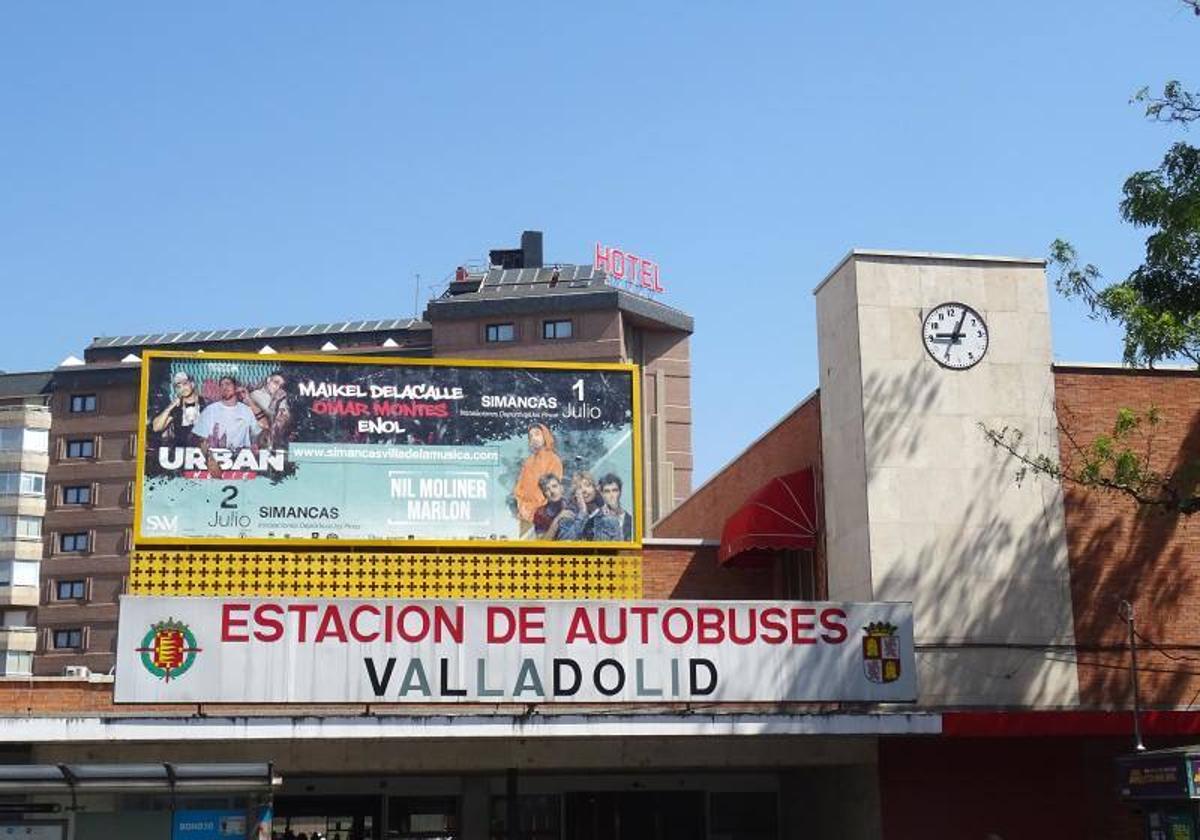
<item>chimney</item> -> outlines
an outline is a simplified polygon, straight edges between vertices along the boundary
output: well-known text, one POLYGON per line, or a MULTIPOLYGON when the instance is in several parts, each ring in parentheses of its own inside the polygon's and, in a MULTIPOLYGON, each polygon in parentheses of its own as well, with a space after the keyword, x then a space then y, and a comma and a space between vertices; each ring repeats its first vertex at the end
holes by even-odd
POLYGON ((543 235, 541 231, 535 231, 527 230, 522 233, 520 246, 523 256, 523 268, 543 268, 543 235))

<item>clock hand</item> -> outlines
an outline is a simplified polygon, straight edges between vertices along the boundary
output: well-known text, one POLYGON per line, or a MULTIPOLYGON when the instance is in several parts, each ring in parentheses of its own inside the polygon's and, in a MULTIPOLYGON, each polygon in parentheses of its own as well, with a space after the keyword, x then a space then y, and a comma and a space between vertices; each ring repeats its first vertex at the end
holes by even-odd
POLYGON ((965 307, 959 321, 955 327, 951 337, 956 341, 965 336, 965 333, 961 332, 961 329, 966 317, 967 311, 965 307))

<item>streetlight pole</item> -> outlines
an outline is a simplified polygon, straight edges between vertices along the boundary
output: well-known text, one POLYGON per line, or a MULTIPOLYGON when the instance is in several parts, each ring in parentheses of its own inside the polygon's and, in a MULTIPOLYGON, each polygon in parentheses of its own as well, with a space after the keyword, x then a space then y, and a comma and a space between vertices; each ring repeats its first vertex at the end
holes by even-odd
POLYGON ((1135 745, 1135 750, 1140 752, 1146 749, 1142 739, 1140 720, 1140 699, 1135 622, 1135 612, 1133 604, 1127 600, 1121 600, 1118 613, 1126 622, 1128 626, 1128 640, 1130 655, 1131 686, 1133 697, 1133 722, 1135 745))

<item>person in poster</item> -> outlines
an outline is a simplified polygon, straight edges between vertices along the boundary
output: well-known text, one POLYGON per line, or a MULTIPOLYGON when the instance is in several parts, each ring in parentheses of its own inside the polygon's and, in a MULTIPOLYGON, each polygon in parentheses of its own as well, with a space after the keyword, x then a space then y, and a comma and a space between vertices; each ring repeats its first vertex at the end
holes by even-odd
POLYGON ((291 429, 292 421, 287 384, 287 376, 280 370, 275 370, 267 376, 260 386, 249 393, 251 409, 261 410, 265 416, 267 424, 266 428, 267 434, 263 445, 270 449, 280 449, 286 446, 291 429))
POLYGON ((539 487, 546 499, 546 503, 535 511, 533 519, 534 535, 541 539, 554 540, 560 519, 565 507, 564 491, 561 478, 552 473, 546 473, 539 481, 539 487))
POLYGON ((633 523, 631 514, 621 508, 622 481, 616 474, 608 473, 600 479, 599 485, 603 503, 589 518, 583 530, 583 538, 587 540, 606 541, 631 541, 633 533, 633 523))
POLYGON ((601 506, 597 485, 591 473, 581 469, 573 474, 571 480, 571 496, 562 513, 553 539, 572 541, 585 539, 584 530, 591 517, 601 506))
POLYGON ((235 450, 258 445, 269 424, 265 413, 256 406, 252 406, 247 392, 232 375, 225 375, 219 378, 220 400, 209 404, 201 412, 192 430, 193 435, 200 439, 200 447, 212 475, 221 476, 221 470, 211 450, 235 450))
POLYGON ((191 442, 192 428, 205 406, 205 402, 199 393, 192 376, 188 373, 181 371, 174 375, 172 383, 175 396, 162 411, 151 420, 151 430, 160 435, 160 440, 164 443, 173 442, 177 445, 186 446, 191 442))
POLYGON ((545 424, 532 424, 527 432, 530 455, 525 459, 513 491, 516 502, 520 538, 526 537, 533 528, 534 515, 547 501, 539 485, 541 478, 547 474, 553 474, 561 479, 563 472, 562 462, 555 450, 554 436, 545 424))

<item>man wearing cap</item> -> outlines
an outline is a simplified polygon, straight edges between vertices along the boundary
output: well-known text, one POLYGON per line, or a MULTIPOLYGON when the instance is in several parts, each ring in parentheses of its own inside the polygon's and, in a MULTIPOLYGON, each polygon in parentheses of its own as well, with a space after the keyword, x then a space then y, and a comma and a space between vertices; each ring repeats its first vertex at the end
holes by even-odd
POLYGON ((160 435, 163 442, 174 442, 178 445, 185 446, 189 444, 193 427, 205 405, 190 374, 180 371, 173 375, 173 386, 174 396, 170 403, 151 422, 151 430, 160 435))

